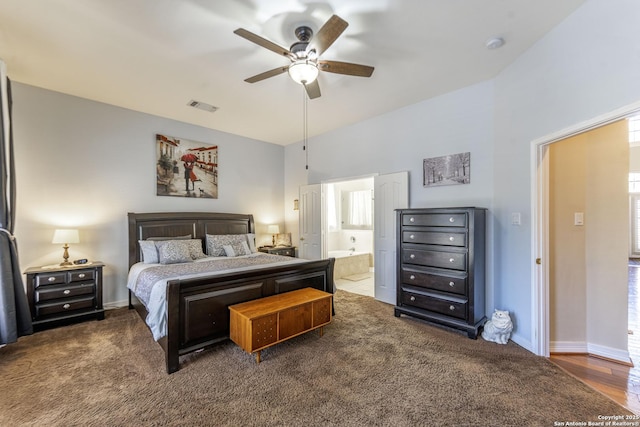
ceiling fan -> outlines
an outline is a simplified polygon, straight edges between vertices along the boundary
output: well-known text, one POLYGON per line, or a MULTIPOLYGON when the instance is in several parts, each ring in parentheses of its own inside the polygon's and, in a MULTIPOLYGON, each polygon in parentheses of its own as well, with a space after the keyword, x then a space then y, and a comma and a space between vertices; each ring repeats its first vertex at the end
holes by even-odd
POLYGON ((294 32, 299 41, 293 43, 289 49, 282 47, 275 43, 242 28, 236 29, 234 33, 260 46, 286 57, 292 62, 288 65, 279 67, 245 79, 249 83, 254 83, 287 72, 294 81, 304 86, 307 94, 312 99, 317 98, 321 95, 317 78, 319 71, 323 71, 340 74, 364 77, 370 77, 375 69, 370 66, 337 61, 318 59, 322 54, 331 46, 347 27, 349 23, 334 14, 314 35, 312 29, 304 25, 296 28, 294 32))

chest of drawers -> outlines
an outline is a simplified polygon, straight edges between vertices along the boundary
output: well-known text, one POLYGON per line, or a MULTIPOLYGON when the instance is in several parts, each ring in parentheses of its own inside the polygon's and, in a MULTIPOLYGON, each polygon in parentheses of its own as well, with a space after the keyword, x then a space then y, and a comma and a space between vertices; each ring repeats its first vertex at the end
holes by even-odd
POLYGON ((34 329, 38 330, 47 327, 91 318, 95 318, 100 320, 104 318, 104 312, 102 300, 102 270, 104 265, 98 261, 87 265, 63 267, 53 269, 41 268, 30 268, 25 271, 26 277, 27 295, 30 307, 34 329))
POLYGON ((470 338, 477 338, 479 329, 486 320, 484 311, 485 301, 485 233, 486 209, 473 207, 456 208, 402 209, 396 211, 397 229, 397 302, 394 312, 395 316, 408 315, 466 332, 470 338))

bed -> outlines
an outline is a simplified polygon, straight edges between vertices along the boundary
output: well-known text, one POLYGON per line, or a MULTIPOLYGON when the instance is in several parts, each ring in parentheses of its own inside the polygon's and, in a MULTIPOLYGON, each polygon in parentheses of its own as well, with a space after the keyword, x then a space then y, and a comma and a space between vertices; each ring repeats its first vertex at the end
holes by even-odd
MULTIPOLYGON (((166 372, 170 374, 180 369, 180 356, 226 340, 229 336, 229 305, 303 288, 310 287, 334 294, 333 268, 334 258, 310 261, 300 260, 272 265, 258 266, 249 270, 215 274, 196 277, 174 278, 166 281, 166 332, 158 341, 165 353, 166 372)), ((161 213, 128 213, 128 237, 129 269, 141 262, 142 254, 139 242, 151 239, 189 236, 202 241, 203 249, 206 248, 206 235, 228 235, 255 234, 253 215, 246 214, 192 212, 165 212, 161 213)), ((129 294, 129 309, 135 309, 144 321, 149 313, 144 303, 130 289, 129 294)))

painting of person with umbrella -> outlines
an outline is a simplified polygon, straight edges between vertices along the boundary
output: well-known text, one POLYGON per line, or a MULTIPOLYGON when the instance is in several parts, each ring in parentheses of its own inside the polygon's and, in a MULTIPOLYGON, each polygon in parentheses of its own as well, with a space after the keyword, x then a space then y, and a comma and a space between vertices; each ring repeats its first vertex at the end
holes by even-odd
POLYGON ((193 171, 193 168, 197 159, 197 157, 193 154, 189 153, 185 154, 181 157, 181 161, 183 161, 184 171, 184 175, 186 190, 188 192, 195 189, 195 181, 198 181, 197 177, 193 171), (191 181, 191 190, 189 184, 191 181))

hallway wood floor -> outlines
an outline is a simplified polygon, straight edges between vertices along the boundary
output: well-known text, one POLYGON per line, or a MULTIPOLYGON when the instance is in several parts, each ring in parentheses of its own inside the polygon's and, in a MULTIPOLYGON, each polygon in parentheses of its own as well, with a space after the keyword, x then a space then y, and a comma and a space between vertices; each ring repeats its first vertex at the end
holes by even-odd
POLYGON ((629 351, 634 367, 586 355, 566 354, 552 354, 550 360, 583 382, 630 410, 636 415, 640 415, 640 304, 639 296, 640 280, 640 263, 630 261, 629 266, 629 351))

